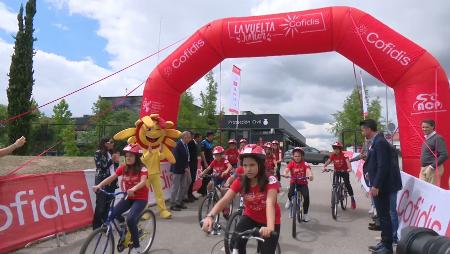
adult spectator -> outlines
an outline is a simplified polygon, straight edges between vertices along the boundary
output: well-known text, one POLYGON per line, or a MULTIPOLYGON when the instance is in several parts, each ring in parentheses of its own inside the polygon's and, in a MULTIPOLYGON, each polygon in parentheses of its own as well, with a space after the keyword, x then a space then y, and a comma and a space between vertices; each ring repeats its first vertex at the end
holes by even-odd
POLYGON ((22 137, 16 140, 15 143, 8 146, 0 149, 0 157, 10 154, 15 150, 23 146, 26 142, 26 138, 22 136, 22 137))
MULTIPOLYGON (((114 172, 114 162, 112 158, 112 154, 110 152, 113 148, 114 144, 113 140, 108 138, 102 138, 99 143, 97 151, 95 152, 94 159, 96 167, 95 185, 101 184, 100 183, 113 174, 110 173, 114 172)), ((103 224, 107 217, 110 205, 113 199, 102 192, 96 192, 96 205, 94 213, 93 224, 93 228, 94 230, 98 228, 103 224)), ((104 190, 108 192, 114 192, 117 185, 117 181, 104 187, 104 190)))
POLYGON ((363 136, 367 139, 372 139, 372 144, 368 150, 366 161, 364 165, 364 171, 368 173, 370 188, 369 194, 374 198, 375 206, 380 219, 381 233, 381 242, 372 249, 373 253, 382 254, 392 254, 393 250, 392 246, 393 240, 393 231, 390 213, 390 200, 391 194, 396 192, 401 189, 400 171, 395 169, 392 153, 392 149, 382 133, 377 133, 377 123, 372 119, 368 119, 360 122, 360 125, 363 136))
MULTIPOLYGON (((214 146, 213 142, 214 138, 214 132, 207 132, 206 137, 201 143, 201 149, 202 165, 204 169, 206 169, 214 159, 212 151, 214 146)), ((206 195, 207 191, 206 189, 210 179, 209 180, 207 176, 202 179, 202 184, 198 192, 204 196, 206 195)))
MULTIPOLYGON (((188 144, 189 153, 190 157, 189 165, 191 180, 188 188, 187 195, 187 201, 190 202, 197 200, 197 198, 192 194, 193 192, 193 186, 196 179, 197 172, 198 158, 199 152, 197 147, 197 141, 195 140, 196 136, 198 140, 198 138, 199 134, 195 134, 193 139, 190 140, 188 144)), ((192 131, 191 134, 192 136, 192 131)))
POLYGON ((425 181, 438 186, 440 185, 440 179, 444 172, 444 168, 443 164, 448 158, 448 153, 445 142, 442 136, 436 133, 435 128, 435 120, 422 120, 422 130, 425 136, 425 139, 422 145, 421 154, 421 169, 420 173, 419 178, 425 181), (436 167, 438 171, 436 175, 436 167))
POLYGON ((171 166, 171 171, 173 174, 173 182, 171 198, 171 205, 170 209, 173 211, 179 211, 187 208, 183 203, 183 199, 187 191, 188 187, 186 178, 191 176, 190 175, 189 163, 190 159, 188 144, 191 139, 191 135, 189 131, 184 131, 181 135, 180 139, 175 147, 172 152, 177 162, 171 166))

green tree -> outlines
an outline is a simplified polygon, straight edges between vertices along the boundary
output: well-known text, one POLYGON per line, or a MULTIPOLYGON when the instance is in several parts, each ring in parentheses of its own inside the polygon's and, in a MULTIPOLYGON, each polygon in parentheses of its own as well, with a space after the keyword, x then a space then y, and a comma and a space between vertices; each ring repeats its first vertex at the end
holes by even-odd
MULTIPOLYGON (((8 117, 12 117, 28 111, 32 108, 31 100, 32 90, 34 84, 33 73, 33 57, 35 53, 33 47, 35 39, 33 35, 34 30, 33 23, 34 16, 36 12, 36 0, 29 0, 26 5, 26 15, 24 19, 23 14, 23 6, 21 5, 17 18, 18 22, 18 31, 15 37, 15 41, 14 52, 12 56, 9 74, 9 85, 7 90, 8 102, 8 117)), ((18 118, 8 123, 8 130, 9 142, 12 143, 21 136, 29 136, 32 117, 28 114, 18 118)), ((21 148, 16 150, 15 154, 25 154, 27 150, 27 143, 21 148)))
POLYGON ((77 143, 74 123, 72 119, 72 114, 69 109, 69 105, 63 98, 58 104, 54 106, 53 111, 54 115, 53 116, 53 121, 55 125, 56 133, 58 140, 62 141, 63 149, 65 155, 72 156, 76 156, 79 154, 79 150, 77 146, 77 143))
POLYGON ((218 85, 213 76, 213 72, 211 71, 206 74, 205 78, 208 84, 206 88, 206 93, 201 92, 200 95, 201 99, 202 115, 201 119, 202 119, 203 128, 207 128, 213 130, 218 129, 218 119, 216 109, 217 103, 218 85))
MULTIPOLYGON (((6 125, 4 124, 0 124, 0 147, 4 147, 8 145, 8 139, 6 125)), ((8 115, 7 112, 7 106, 0 104, 0 121, 6 120, 8 115)))
MULTIPOLYGON (((355 134, 356 131, 356 144, 362 145, 363 138, 359 131, 360 130, 359 123, 364 119, 362 113, 362 107, 360 97, 359 90, 355 88, 352 92, 346 99, 343 105, 343 110, 332 114, 334 121, 333 125, 330 131, 334 134, 336 138, 342 141, 343 136, 345 142, 344 146, 349 145, 353 145, 355 134), (344 134, 342 137, 342 133, 344 134)), ((378 97, 371 101, 368 110, 368 118, 375 119, 380 127, 380 131, 385 127, 380 124, 382 119, 381 116, 381 103, 378 97)))
POLYGON ((195 128, 199 128, 203 127, 202 124, 203 120, 200 115, 200 111, 198 107, 194 104, 194 98, 191 91, 187 89, 187 91, 183 93, 180 99, 180 108, 178 116, 177 125, 180 130, 190 129, 195 128))

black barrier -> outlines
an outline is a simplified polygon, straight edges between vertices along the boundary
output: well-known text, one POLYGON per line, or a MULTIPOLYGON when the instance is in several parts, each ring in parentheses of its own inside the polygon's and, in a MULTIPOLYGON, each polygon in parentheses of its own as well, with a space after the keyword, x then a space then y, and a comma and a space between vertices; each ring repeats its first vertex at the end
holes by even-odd
POLYGON ((407 227, 402 230, 401 236, 402 236, 397 246, 396 253, 399 254, 450 254, 450 237, 441 236, 433 230, 425 228, 411 227, 407 227))

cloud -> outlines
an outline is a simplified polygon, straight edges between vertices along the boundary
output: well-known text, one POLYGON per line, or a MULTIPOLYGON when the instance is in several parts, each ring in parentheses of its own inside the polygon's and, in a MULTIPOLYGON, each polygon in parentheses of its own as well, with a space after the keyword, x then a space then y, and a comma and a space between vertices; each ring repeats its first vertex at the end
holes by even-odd
POLYGON ((63 31, 69 31, 70 29, 66 26, 62 24, 58 23, 55 23, 51 25, 53 25, 53 26, 63 31))
MULTIPOLYGON (((200 27, 215 19, 234 16, 244 16, 312 9, 333 5, 350 5, 367 12, 426 49, 438 59, 446 70, 450 70, 450 53, 447 46, 450 31, 447 27, 447 12, 450 2, 442 0, 427 4, 422 1, 391 1, 383 0, 375 2, 333 1, 318 0, 314 1, 290 0, 242 1, 238 0, 222 1, 179 1, 169 2, 131 1, 45 0, 51 9, 68 10, 71 15, 80 15, 98 22, 97 35, 107 41, 105 50, 110 54, 109 69, 101 68, 88 58, 82 61, 69 61, 64 57, 42 52, 36 55, 36 87, 34 94, 42 102, 67 92, 137 60, 173 42, 190 35, 200 27)), ((307 139, 307 143, 320 149, 327 148, 334 139, 326 128, 332 120, 331 114, 341 109, 344 101, 355 86, 352 63, 335 52, 321 54, 260 58, 227 59, 214 69, 215 78, 221 85, 220 91, 221 105, 227 111, 231 80, 231 66, 234 64, 242 68, 241 110, 250 110, 256 113, 280 113, 294 125, 307 139)), ((84 92, 70 104, 74 112, 87 113, 98 95, 108 96, 123 94, 125 87, 130 88, 146 78, 156 65, 175 49, 174 47, 147 61, 130 70, 84 92)), ((371 99, 379 96, 384 107, 385 85, 363 71, 364 81, 368 88, 371 99)), ((393 92, 389 88, 388 95, 388 109, 390 118, 396 116, 393 92)), ((9 61, 12 47, 0 41, 0 57, 9 61)), ((206 82, 202 79, 192 86, 193 94, 198 94, 206 87, 206 82)), ((9 65, 5 63, 0 68, 0 82, 4 85, 9 65)), ((15 13, 10 15, 10 31, 16 30, 15 13)), ((0 93, 0 102, 4 103, 4 89, 0 93)), ((0 2, 0 21, 4 18, 0 2)), ((4 22, 0 22, 0 28, 5 29, 4 22)))
POLYGON ((4 3, 0 2, 0 29, 1 29, 9 33, 13 33, 17 32, 17 14, 9 10, 8 9, 8 8, 4 3))

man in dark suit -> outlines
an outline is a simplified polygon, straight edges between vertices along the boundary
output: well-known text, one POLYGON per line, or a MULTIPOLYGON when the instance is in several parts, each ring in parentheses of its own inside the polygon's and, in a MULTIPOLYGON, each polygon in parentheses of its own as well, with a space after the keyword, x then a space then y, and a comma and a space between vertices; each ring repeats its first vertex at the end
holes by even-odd
MULTIPOLYGON (((195 182, 197 173, 198 158, 199 154, 197 148, 197 142, 195 139, 198 134, 196 134, 192 140, 188 143, 188 146, 190 158, 189 166, 190 170, 191 182, 189 186, 187 195, 188 197, 187 202, 192 202, 198 199, 192 194, 193 190, 193 186, 195 182)), ((192 136, 192 131, 191 134, 192 136)))
POLYGON ((392 150, 389 144, 382 133, 377 133, 377 124, 373 119, 368 119, 360 122, 360 125, 363 136, 372 142, 368 150, 366 160, 364 164, 364 172, 368 173, 369 182, 371 187, 369 193, 374 199, 376 210, 380 219, 381 233, 381 241, 375 248, 371 248, 373 253, 382 254, 392 254, 393 232, 390 214, 390 197, 392 193, 396 192, 402 188, 402 185, 399 171, 394 164, 392 150))
POLYGON ((174 211, 179 211, 187 208, 183 203, 183 199, 187 192, 188 187, 186 177, 190 176, 189 162, 190 160, 189 150, 187 144, 191 141, 191 136, 190 132, 186 131, 181 134, 180 139, 175 147, 172 152, 177 162, 171 166, 171 171, 173 174, 173 183, 171 197, 171 205, 170 209, 174 211))

